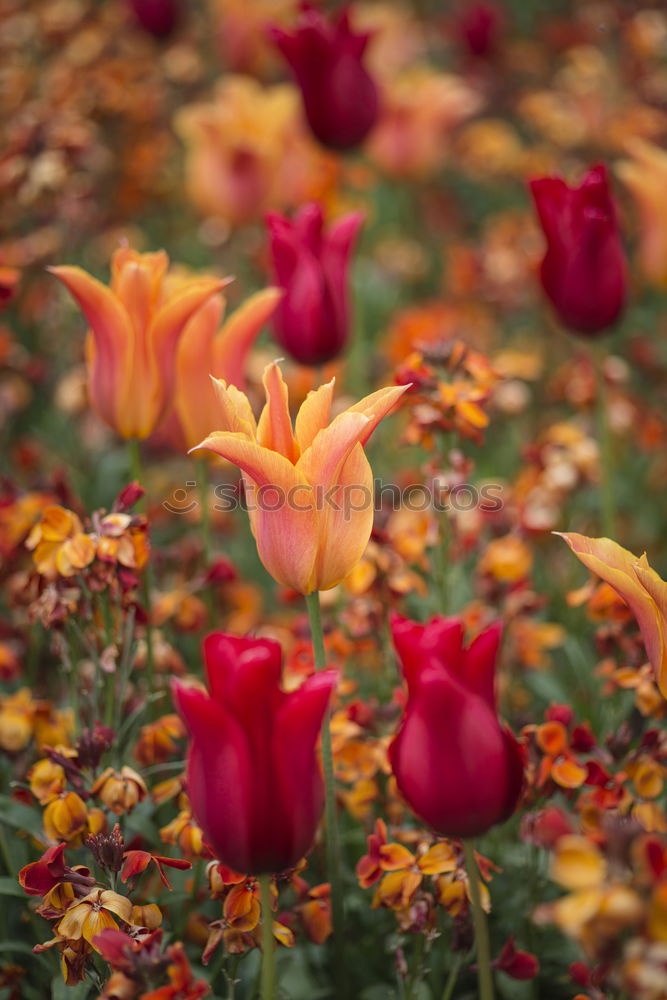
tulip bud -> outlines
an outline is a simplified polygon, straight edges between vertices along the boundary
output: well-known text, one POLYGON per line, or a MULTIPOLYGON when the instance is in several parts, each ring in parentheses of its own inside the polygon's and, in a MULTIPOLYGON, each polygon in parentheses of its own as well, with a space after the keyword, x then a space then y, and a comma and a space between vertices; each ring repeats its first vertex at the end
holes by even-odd
POLYGON ((222 864, 241 872, 253 874, 280 872, 296 864, 312 845, 323 803, 322 779, 314 748, 337 675, 331 669, 310 677, 296 690, 286 694, 279 686, 281 670, 281 647, 271 640, 243 638, 215 632, 204 640, 204 656, 210 693, 173 681, 172 688, 175 704, 190 734, 187 770, 187 789, 195 818, 203 830, 204 836, 222 864))
POLYGON ((501 8, 495 4, 479 0, 474 0, 462 9, 458 15, 456 26, 458 36, 471 55, 480 58, 488 58, 495 53, 503 23, 503 14, 501 8))
POLYGON ((355 33, 350 26, 348 9, 344 9, 335 22, 330 21, 306 2, 293 35, 277 27, 270 29, 270 35, 288 63, 301 90, 306 117, 313 133, 322 144, 337 149, 347 149, 355 146, 363 140, 376 122, 379 111, 378 91, 374 81, 363 64, 363 57, 370 37, 370 33, 355 33))
POLYGON ((437 617, 424 626, 395 615, 392 622, 393 639, 408 686, 408 699, 397 734, 389 750, 390 761, 400 792, 414 812, 441 836, 466 838, 477 836, 507 819, 515 809, 523 785, 523 765, 520 747, 508 729, 501 726, 496 713, 495 688, 495 665, 501 634, 499 622, 486 629, 465 649, 463 644, 464 628, 461 619, 437 617))
POLYGON ((363 218, 359 212, 350 213, 337 220, 324 230, 323 210, 318 204, 308 204, 300 209, 292 222, 277 213, 267 213, 271 257, 275 282, 285 293, 275 312, 273 322, 276 340, 298 363, 312 365, 321 364, 337 356, 345 346, 350 332, 350 321, 348 297, 348 278, 352 249, 363 218))
POLYGON ((571 331, 590 336, 598 335, 617 321, 624 307, 626 296, 626 261, 619 234, 615 210, 605 166, 597 165, 588 172, 579 187, 571 188, 559 177, 549 177, 532 181, 530 185, 541 225, 547 240, 547 251, 541 265, 541 279, 544 290, 554 306, 561 320, 571 331))

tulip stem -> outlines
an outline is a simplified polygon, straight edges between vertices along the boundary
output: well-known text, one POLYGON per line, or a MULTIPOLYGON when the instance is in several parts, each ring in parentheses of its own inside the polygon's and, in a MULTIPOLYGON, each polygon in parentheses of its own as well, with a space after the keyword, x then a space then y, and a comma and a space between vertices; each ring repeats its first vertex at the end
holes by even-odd
POLYGON ((482 899, 480 889, 480 876, 472 842, 467 840, 462 840, 472 905, 472 912, 475 935, 476 952, 479 992, 479 1000, 493 1000, 494 994, 489 937, 486 916, 482 906, 482 899))
MULTIPOLYGON (((343 952, 344 932, 344 915, 340 865, 340 852, 336 805, 335 781, 330 723, 332 714, 329 708, 324 719, 322 729, 322 762, 325 786, 325 821, 327 868, 331 891, 333 937, 334 953, 334 967, 337 984, 337 996, 345 995, 344 984, 342 980, 345 968, 343 952)), ((321 618, 319 592, 315 591, 305 595, 310 624, 316 671, 326 668, 326 658, 321 618)))
POLYGON ((271 888, 271 876, 263 873, 259 878, 262 924, 262 956, 261 979, 261 1000, 274 1000, 275 994, 275 962, 273 932, 272 897, 271 888))
MULTIPOLYGON (((127 442, 129 454, 130 475, 133 481, 137 482, 139 485, 143 485, 143 474, 141 458, 141 445, 139 440, 135 438, 130 438, 127 442)), ((143 512, 145 504, 145 496, 140 498, 137 504, 137 509, 143 512)))
POLYGON ((201 534, 203 550, 203 563, 204 567, 209 565, 212 544, 208 489, 209 479, 209 470, 207 461, 204 459, 197 459, 197 476, 199 487, 199 491, 201 506, 201 534))
POLYGON ((593 351, 592 362, 596 376, 596 392, 597 426, 600 468, 601 529, 604 536, 613 539, 615 535, 615 506, 612 445, 609 422, 609 401, 606 380, 604 370, 604 356, 593 351))

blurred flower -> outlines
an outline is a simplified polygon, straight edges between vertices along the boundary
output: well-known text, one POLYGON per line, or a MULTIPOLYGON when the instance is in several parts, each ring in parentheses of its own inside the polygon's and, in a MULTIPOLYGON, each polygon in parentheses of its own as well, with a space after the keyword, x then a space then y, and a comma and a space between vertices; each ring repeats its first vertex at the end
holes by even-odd
POLYGON ((503 11, 499 5, 483 0, 470 0, 457 12, 454 26, 456 33, 471 55, 482 58, 487 58, 495 53, 503 23, 503 11))
POLYGON ((176 375, 174 392, 164 419, 158 430, 158 437, 167 437, 174 447, 184 451, 194 446, 206 435, 217 419, 217 400, 211 377, 221 378, 243 390, 245 384, 245 365, 247 356, 264 325, 275 310, 282 294, 278 288, 267 288, 249 297, 221 326, 225 305, 222 296, 214 296, 198 310, 186 326, 178 345, 176 357, 176 375))
POLYGON ((418 65, 405 70, 386 81, 383 91, 380 118, 368 141, 367 148, 370 157, 388 176, 421 180, 440 169, 447 156, 451 133, 454 127, 475 113, 481 105, 480 95, 468 84, 454 75, 443 73, 431 67, 418 65))
POLYGON ((461 619, 437 617, 424 626, 395 615, 392 621, 392 636, 408 686, 408 699, 398 731, 389 749, 390 762, 400 791, 414 812, 442 836, 475 837, 508 818, 515 809, 523 785, 523 764, 519 746, 509 730, 501 727, 496 714, 495 689, 495 668, 502 627, 497 623, 486 629, 465 649, 463 645, 463 624, 461 619))
POLYGON ((81 522, 75 513, 57 505, 52 505, 45 508, 39 521, 33 528, 25 544, 28 549, 34 550, 33 559, 37 571, 48 578, 73 575, 91 563, 95 557, 95 547, 90 538, 83 533, 81 522))
POLYGON ((158 38, 164 37, 170 34, 173 30, 181 13, 180 0, 129 0, 129 4, 139 23, 146 31, 158 38))
POLYGON ((630 608, 638 623, 647 653, 661 691, 667 698, 667 585, 649 565, 645 554, 638 558, 612 540, 605 538, 591 538, 575 533, 557 533, 565 540, 575 554, 585 566, 614 588, 630 608))
POLYGON ((186 144, 186 190, 195 207, 204 215, 220 218, 233 227, 257 219, 267 208, 290 206, 324 193, 331 173, 328 160, 307 136, 300 121, 297 93, 291 84, 264 88, 253 78, 232 74, 224 78, 217 88, 213 102, 187 105, 178 112, 174 127, 186 144))
POLYGON ((376 86, 364 64, 364 55, 369 39, 369 34, 356 32, 351 28, 348 9, 344 8, 334 21, 328 19, 308 3, 304 3, 293 34, 275 26, 272 30, 272 37, 288 63, 301 90, 306 117, 314 134, 324 145, 337 149, 347 149, 358 145, 371 130, 378 116, 378 94, 376 86))
POLYGON ((590 169, 578 187, 570 188, 560 177, 549 177, 531 181, 530 185, 541 225, 547 240, 547 251, 541 266, 541 279, 544 290, 565 326, 574 332, 586 335, 597 335, 617 321, 625 305, 627 277, 625 257, 619 234, 615 210, 605 166, 599 165, 590 169))
POLYGON ((190 739, 187 770, 187 787, 193 810, 209 844, 222 863, 236 870, 254 874, 278 872, 296 864, 312 845, 322 806, 322 780, 314 748, 337 676, 331 669, 311 676, 298 689, 286 694, 279 686, 281 670, 281 646, 269 639, 240 638, 215 632, 204 640, 204 657, 210 693, 172 681, 173 699, 188 728, 190 739))
POLYGON ((667 151, 646 141, 636 138, 625 143, 630 159, 619 162, 616 166, 616 173, 629 190, 634 199, 638 214, 639 230, 639 259, 641 268, 646 279, 659 287, 667 287, 667 210, 664 194, 667 183, 667 151))
POLYGON ((197 447, 205 448, 238 465, 243 472, 251 526, 263 564, 278 582, 306 594, 331 588, 341 581, 360 559, 370 536, 373 519, 372 471, 362 447, 381 420, 390 411, 408 386, 384 388, 359 401, 329 423, 333 398, 334 380, 309 393, 300 409, 293 429, 288 407, 288 391, 276 362, 266 367, 264 374, 266 404, 257 423, 246 396, 222 381, 214 382, 218 388, 223 430, 214 431, 197 447))
POLYGON ((121 437, 142 439, 150 435, 157 425, 167 405, 173 389, 178 341, 187 323, 202 305, 223 286, 223 282, 213 278, 194 279, 182 286, 178 292, 165 298, 164 281, 169 262, 165 251, 142 254, 127 247, 121 247, 113 253, 111 286, 107 287, 78 267, 55 267, 50 269, 66 286, 77 302, 90 325, 87 343, 87 361, 91 402, 100 415, 121 437))
POLYGON ((324 231, 323 210, 318 204, 309 204, 301 208, 292 221, 276 213, 268 213, 269 246, 276 284, 286 292, 274 315, 273 324, 277 341, 300 364, 319 365, 337 356, 343 349, 349 337, 351 324, 348 301, 350 255, 364 216, 356 211, 338 219, 324 231))

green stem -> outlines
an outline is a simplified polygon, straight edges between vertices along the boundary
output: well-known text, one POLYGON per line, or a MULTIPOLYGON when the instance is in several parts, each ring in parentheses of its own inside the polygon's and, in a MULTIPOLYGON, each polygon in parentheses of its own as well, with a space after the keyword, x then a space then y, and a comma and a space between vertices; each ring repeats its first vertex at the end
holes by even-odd
POLYGON ((475 935, 477 968, 478 968, 479 1000, 493 1000, 494 994, 489 937, 486 916, 482 906, 479 871, 475 857, 472 841, 464 840, 463 847, 472 903, 472 912, 475 935))
MULTIPOLYGON (((340 849, 336 805, 335 781, 330 722, 332 714, 328 711, 323 722, 321 741, 322 762, 325 787, 325 829, 328 878, 331 888, 334 964, 338 996, 345 996, 343 979, 345 967, 343 951, 344 933, 344 918, 343 897, 340 864, 340 849)), ((316 671, 326 668, 326 659, 320 609, 319 591, 314 591, 305 596, 310 624, 316 671)))
POLYGON ((441 1000, 451 1000, 457 982, 462 960, 461 953, 456 953, 445 986, 441 1000))
POLYGON ((606 381, 604 373, 604 355, 593 352, 592 361, 596 375, 596 392, 597 428, 600 457, 600 478, 601 527, 603 536, 613 539, 615 535, 615 520, 616 516, 614 487, 612 443, 608 417, 609 401, 606 381))
POLYGON ((270 875, 264 874, 259 877, 262 924, 262 957, 261 980, 261 994, 262 1000, 274 1000, 275 994, 275 957, 274 952, 271 879, 270 875))

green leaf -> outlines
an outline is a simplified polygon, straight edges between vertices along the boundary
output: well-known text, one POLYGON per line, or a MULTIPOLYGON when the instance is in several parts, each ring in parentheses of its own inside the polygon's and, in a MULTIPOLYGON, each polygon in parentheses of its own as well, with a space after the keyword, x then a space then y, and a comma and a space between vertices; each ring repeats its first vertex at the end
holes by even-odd
POLYGON ((27 899, 26 895, 16 880, 10 877, 0 877, 0 896, 15 896, 23 899, 27 899))
POLYGON ((40 839, 43 839, 43 830, 41 812, 5 795, 0 795, 0 821, 18 830, 27 832, 40 839))

